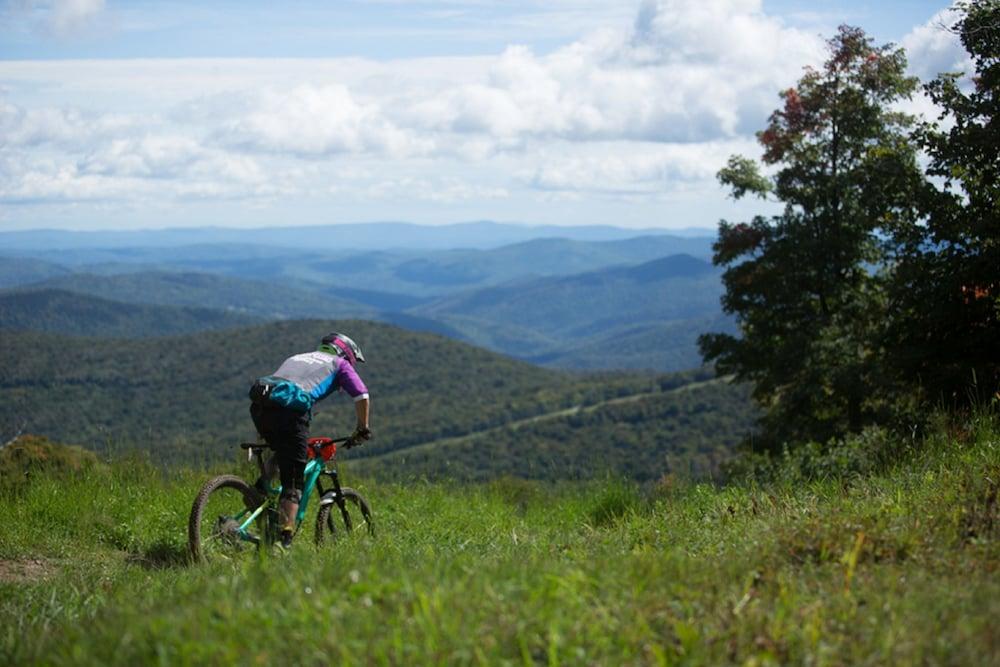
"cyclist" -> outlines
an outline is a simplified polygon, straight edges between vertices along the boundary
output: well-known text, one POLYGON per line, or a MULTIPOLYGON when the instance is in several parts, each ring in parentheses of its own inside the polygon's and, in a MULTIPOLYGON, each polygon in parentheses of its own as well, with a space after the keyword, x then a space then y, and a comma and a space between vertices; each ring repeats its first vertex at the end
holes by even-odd
POLYGON ((356 363, 365 361, 361 348, 348 336, 335 332, 324 337, 316 351, 295 355, 285 360, 272 375, 259 378, 250 388, 250 414, 257 430, 275 454, 268 463, 268 474, 257 480, 258 490, 267 491, 267 477, 273 476, 273 463, 277 461, 282 488, 280 500, 281 545, 286 548, 290 546, 294 531, 294 524, 304 484, 304 470, 307 459, 307 443, 313 404, 340 388, 354 399, 357 423, 348 445, 371 438, 369 423, 370 401, 368 390, 355 369, 356 363))

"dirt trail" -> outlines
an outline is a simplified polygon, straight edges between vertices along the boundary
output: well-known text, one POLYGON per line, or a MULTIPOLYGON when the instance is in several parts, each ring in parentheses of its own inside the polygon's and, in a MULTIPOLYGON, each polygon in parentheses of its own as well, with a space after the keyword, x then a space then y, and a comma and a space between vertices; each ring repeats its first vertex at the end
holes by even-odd
POLYGON ((55 573, 57 567, 52 561, 42 558, 19 558, 15 559, 0 559, 0 582, 9 583, 30 582, 46 578, 55 573))
POLYGON ((671 390, 646 392, 610 399, 586 406, 580 405, 545 413, 457 436, 420 443, 374 456, 357 459, 357 463, 366 465, 370 463, 435 447, 445 447, 461 443, 506 429, 517 429, 523 426, 578 414, 585 414, 605 407, 632 402, 651 397, 673 395, 714 384, 733 381, 731 376, 690 383, 671 390))

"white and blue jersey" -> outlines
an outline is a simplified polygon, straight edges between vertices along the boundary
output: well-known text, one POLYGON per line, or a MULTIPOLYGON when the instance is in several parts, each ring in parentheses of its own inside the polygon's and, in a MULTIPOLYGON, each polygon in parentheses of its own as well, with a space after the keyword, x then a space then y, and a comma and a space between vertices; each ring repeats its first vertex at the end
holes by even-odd
POLYGON ((341 388, 357 402, 369 397, 368 390, 352 365, 345 358, 323 351, 315 351, 292 356, 285 360, 272 375, 260 381, 275 385, 269 396, 271 401, 301 411, 308 411, 316 401, 321 400, 341 388), (281 386, 289 383, 295 387, 281 386))

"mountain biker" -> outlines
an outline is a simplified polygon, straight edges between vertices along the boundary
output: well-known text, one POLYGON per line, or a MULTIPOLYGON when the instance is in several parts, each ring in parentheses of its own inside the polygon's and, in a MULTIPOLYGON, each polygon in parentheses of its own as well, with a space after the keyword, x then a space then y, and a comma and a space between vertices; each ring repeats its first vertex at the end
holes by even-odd
MULTIPOLYGON (((361 349, 349 336, 335 332, 323 337, 317 350, 295 355, 286 359, 272 375, 259 378, 250 388, 250 414, 258 432, 275 453, 268 465, 269 473, 273 474, 273 462, 277 462, 282 486, 280 505, 281 545, 287 548, 291 543, 294 532, 294 524, 304 484, 304 470, 307 459, 307 443, 313 404, 340 388, 354 399, 357 422, 347 446, 369 439, 372 435, 369 426, 370 399, 368 389, 355 370, 356 362, 366 362, 361 349)), ((267 481, 263 475, 257 482, 258 490, 267 491, 267 481)))

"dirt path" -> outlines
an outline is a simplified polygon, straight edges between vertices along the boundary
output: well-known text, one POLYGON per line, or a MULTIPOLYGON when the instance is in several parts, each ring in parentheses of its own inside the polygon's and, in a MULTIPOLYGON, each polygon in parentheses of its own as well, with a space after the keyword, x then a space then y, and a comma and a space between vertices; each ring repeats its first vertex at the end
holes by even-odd
POLYGON ((0 559, 0 582, 9 583, 30 582, 46 578, 55 573, 56 566, 52 561, 41 558, 20 558, 16 559, 0 559))
POLYGON ((506 429, 517 429, 523 426, 579 414, 586 414, 605 407, 638 401, 649 397, 664 396, 682 393, 713 384, 732 381, 731 375, 687 384, 672 390, 644 392, 616 398, 585 406, 581 405, 545 413, 457 436, 420 443, 374 456, 357 459, 356 463, 366 465, 370 462, 382 461, 389 458, 437 447, 445 447, 462 443, 506 429))

